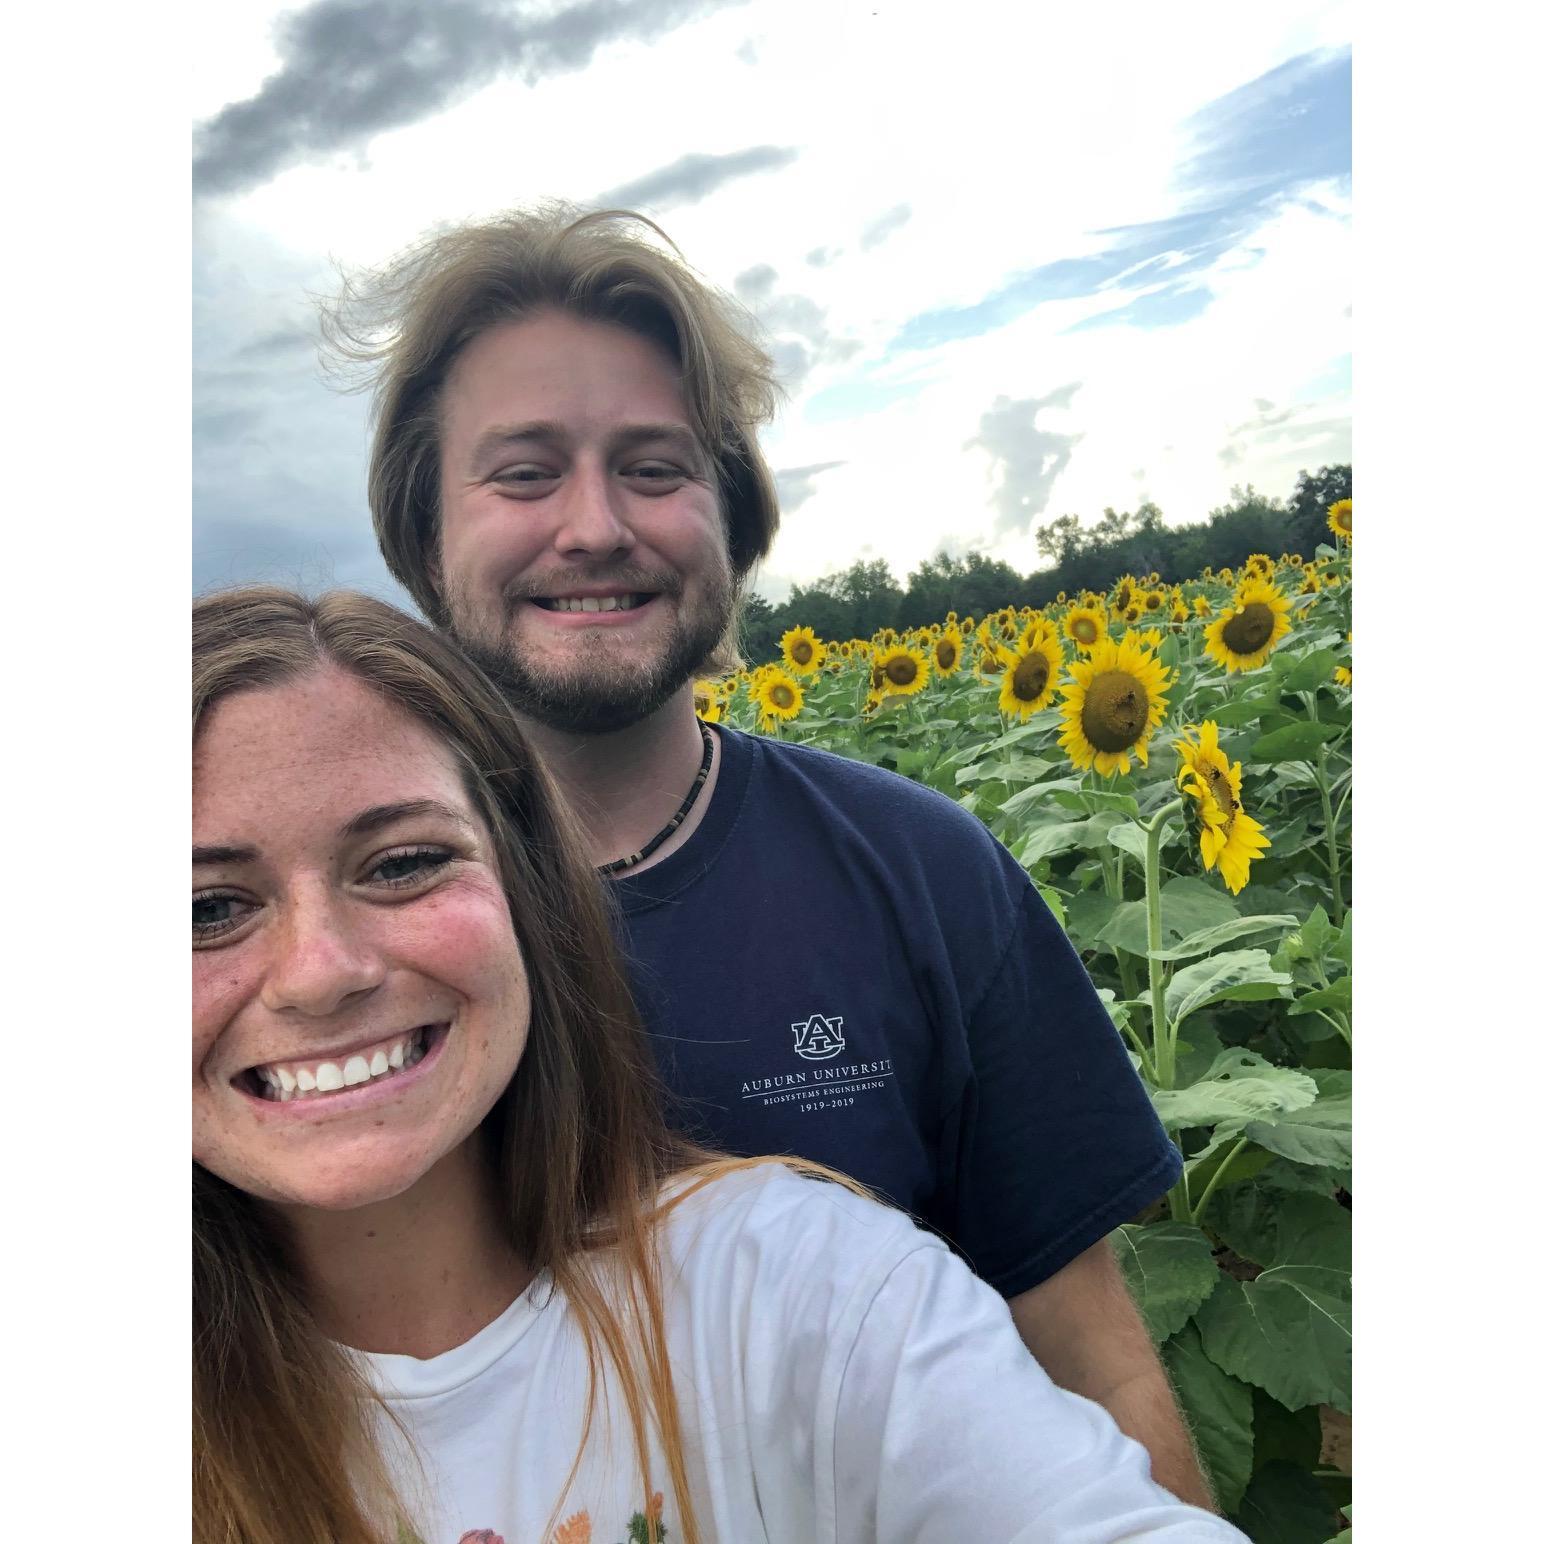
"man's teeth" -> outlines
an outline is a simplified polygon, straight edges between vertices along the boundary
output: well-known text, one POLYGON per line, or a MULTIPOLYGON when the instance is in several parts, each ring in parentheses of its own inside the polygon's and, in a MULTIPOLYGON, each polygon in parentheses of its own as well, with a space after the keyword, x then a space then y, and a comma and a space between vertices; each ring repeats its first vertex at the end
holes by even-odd
POLYGON ((604 612, 634 609, 649 597, 639 594, 630 594, 621 596, 554 597, 540 599, 539 602, 544 608, 562 612, 604 612))
POLYGON ((421 1061, 425 1054, 426 1030, 421 1028, 397 1040, 385 1042, 343 1059, 304 1065, 292 1063, 281 1066, 277 1064, 254 1069, 264 1098, 282 1102, 316 1097, 390 1076, 421 1061))

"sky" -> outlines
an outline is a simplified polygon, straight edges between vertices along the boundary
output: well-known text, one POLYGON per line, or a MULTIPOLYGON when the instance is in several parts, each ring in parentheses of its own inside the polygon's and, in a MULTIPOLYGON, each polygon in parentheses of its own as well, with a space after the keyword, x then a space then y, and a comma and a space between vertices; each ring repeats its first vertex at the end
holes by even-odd
POLYGON ((1286 498, 1299 470, 1351 459, 1350 7, 1346 4, 1030 6, 962 0, 947 6, 837 0, 435 0, 322 0, 298 8, 234 1, 193 13, 193 587, 252 581, 362 588, 406 603, 376 552, 364 496, 369 400, 330 384, 317 359, 316 307, 348 272, 381 263, 428 230, 546 197, 635 208, 657 220, 697 270, 753 313, 788 396, 762 443, 780 487, 783 528, 754 585, 771 600, 860 559, 885 558, 898 578, 935 553, 979 549, 1027 571, 1041 564, 1033 532, 1054 518, 1156 502, 1173 525, 1204 518, 1242 484, 1286 498))

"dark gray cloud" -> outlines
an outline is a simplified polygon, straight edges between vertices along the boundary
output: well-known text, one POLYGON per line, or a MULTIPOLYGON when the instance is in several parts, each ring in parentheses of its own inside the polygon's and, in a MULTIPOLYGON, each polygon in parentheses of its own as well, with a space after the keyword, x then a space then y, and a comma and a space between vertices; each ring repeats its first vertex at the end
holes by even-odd
POLYGON ((365 499, 366 401, 327 387, 315 357, 316 324, 305 295, 329 290, 334 278, 321 263, 302 262, 247 230, 235 231, 205 205, 195 250, 193 273, 193 410, 192 433, 193 585, 196 592, 240 583, 275 582, 314 591, 338 585, 367 590, 407 606, 406 596, 387 574, 376 548, 365 499))
POLYGON ((788 147, 761 145, 721 155, 688 153, 670 164, 597 195, 595 203, 610 207, 637 208, 646 206, 656 211, 696 202, 730 182, 746 176, 782 168, 797 159, 798 151, 788 147))
POLYGON ((866 252, 881 243, 910 220, 913 211, 909 204, 903 203, 891 208, 870 222, 863 230, 860 237, 860 248, 866 252))
POLYGON ((292 165, 358 147, 372 135, 408 125, 441 110, 503 75, 515 75, 530 85, 541 78, 585 68, 599 48, 614 41, 649 40, 737 0, 587 0, 560 10, 487 0, 322 0, 278 19, 275 42, 281 65, 252 99, 228 105, 197 129, 193 170, 194 192, 201 195, 231 194, 256 186, 292 165))
POLYGON ((794 513, 815 491, 815 478, 823 472, 846 465, 845 460, 835 460, 779 470, 774 473, 780 508, 784 515, 794 513))
POLYGON ((1083 435, 1058 433, 1040 426, 1036 420, 1043 409, 1068 406, 1081 381, 1060 386, 1042 398, 1011 399, 1000 395, 982 416, 979 435, 966 443, 965 448, 983 447, 994 460, 997 477, 993 500, 998 512, 998 532, 1027 531, 1036 517, 1045 512, 1054 483, 1069 463, 1072 450, 1083 435))

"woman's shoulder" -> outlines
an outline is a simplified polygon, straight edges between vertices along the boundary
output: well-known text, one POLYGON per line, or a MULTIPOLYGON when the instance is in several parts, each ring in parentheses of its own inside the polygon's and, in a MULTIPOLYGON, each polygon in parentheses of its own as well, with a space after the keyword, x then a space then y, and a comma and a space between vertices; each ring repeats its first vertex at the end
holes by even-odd
POLYGON ((673 1177, 662 1196, 663 1218, 662 1251, 686 1279, 721 1279, 726 1271, 748 1286, 753 1279, 762 1292, 781 1282, 796 1294, 816 1288, 821 1298, 858 1292, 869 1281, 874 1289, 901 1260, 917 1249, 944 1249, 939 1239, 921 1229, 903 1212, 779 1159, 712 1163, 673 1177))

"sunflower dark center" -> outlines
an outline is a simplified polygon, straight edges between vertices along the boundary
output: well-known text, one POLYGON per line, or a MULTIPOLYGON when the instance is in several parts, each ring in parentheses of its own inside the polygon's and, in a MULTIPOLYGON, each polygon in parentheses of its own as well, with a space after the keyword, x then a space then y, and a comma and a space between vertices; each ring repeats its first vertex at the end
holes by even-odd
POLYGON ((907 655, 899 655, 886 662, 883 671, 884 676, 895 686, 907 686, 914 682, 918 673, 917 663, 907 655))
POLYGON ((813 657, 813 648, 808 640, 799 639, 792 646, 790 652, 795 663, 802 665, 807 665, 813 657))
POLYGON ((1247 655, 1257 652, 1268 643, 1274 631, 1275 616, 1271 608, 1263 602, 1255 601, 1247 604, 1226 621, 1221 631, 1222 640, 1234 654, 1247 655))
POLYGON ((1230 826, 1236 806, 1227 774, 1218 766, 1206 766, 1201 769, 1209 791, 1230 826))
POLYGON ((951 668, 955 663, 957 656, 956 646, 951 639, 945 638, 938 641, 936 648, 936 656, 939 666, 946 670, 951 668))
POLYGON ((984 674, 993 675, 1001 672, 1003 668, 1002 661, 993 653, 989 653, 982 658, 981 669, 984 674))
POLYGON ((1147 691, 1141 682, 1125 671, 1115 670, 1098 675, 1089 685, 1084 696, 1082 726, 1086 738, 1099 751, 1112 753, 1130 750, 1141 737, 1147 726, 1149 703, 1147 691))
POLYGON ((1159 609, 1162 603, 1162 596, 1155 592, 1149 592, 1145 598, 1145 606, 1148 611, 1155 611, 1159 609))
POLYGON ((781 709, 787 709, 792 707, 794 702, 794 694, 790 687, 782 683, 777 683, 772 686, 769 694, 772 704, 781 709))
POLYGON ((1071 632, 1076 641, 1082 644, 1091 644, 1097 640, 1098 632, 1097 625, 1093 619, 1085 616, 1074 619, 1071 625, 1071 632))
POLYGON ((1050 673, 1050 662, 1044 654, 1035 651, 1027 654, 1016 663, 1012 677, 1012 686, 1015 697, 1024 702, 1034 701, 1043 693, 1050 673))

